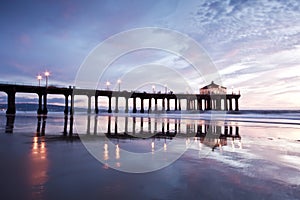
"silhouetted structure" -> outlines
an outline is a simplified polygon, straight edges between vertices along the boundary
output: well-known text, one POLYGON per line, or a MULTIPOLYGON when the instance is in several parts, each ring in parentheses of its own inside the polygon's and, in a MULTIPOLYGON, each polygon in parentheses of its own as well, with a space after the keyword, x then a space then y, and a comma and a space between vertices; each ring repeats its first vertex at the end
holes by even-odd
POLYGON ((221 94, 225 95, 227 92, 227 88, 223 86, 221 86, 217 84, 215 84, 212 80, 211 84, 208 85, 201 88, 200 89, 200 94, 204 95, 217 94, 221 94))
POLYGON ((140 113, 151 112, 158 112, 158 101, 162 102, 162 111, 170 111, 170 100, 174 100, 174 111, 181 111, 182 107, 181 104, 184 99, 186 102, 186 110, 190 111, 191 110, 204 111, 209 110, 238 111, 239 107, 238 100, 241 94, 226 94, 226 88, 212 83, 212 84, 201 89, 199 94, 188 94, 158 93, 135 92, 103 90, 81 89, 53 87, 54 86, 46 87, 24 85, 0 84, 0 91, 7 93, 7 114, 15 114, 16 112, 15 97, 16 93, 33 93, 38 95, 38 107, 37 114, 47 114, 48 111, 47 106, 47 94, 60 94, 65 96, 65 106, 64 113, 74 115, 74 96, 80 95, 84 95, 88 97, 87 113, 91 113, 91 98, 95 97, 95 113, 99 113, 98 102, 98 97, 108 97, 108 108, 107 112, 112 113, 112 98, 115 98, 115 107, 114 112, 119 112, 119 98, 125 98, 125 112, 129 112, 129 99, 132 99, 132 112, 134 113, 138 112, 137 107, 137 100, 139 97, 141 104, 140 113), (145 110, 144 105, 145 100, 149 101, 148 106, 148 110, 145 110), (154 98, 154 111, 152 108, 152 101, 154 98), (69 96, 71 99, 71 105, 69 109, 69 96), (235 107, 233 110, 233 101, 235 101, 235 107))

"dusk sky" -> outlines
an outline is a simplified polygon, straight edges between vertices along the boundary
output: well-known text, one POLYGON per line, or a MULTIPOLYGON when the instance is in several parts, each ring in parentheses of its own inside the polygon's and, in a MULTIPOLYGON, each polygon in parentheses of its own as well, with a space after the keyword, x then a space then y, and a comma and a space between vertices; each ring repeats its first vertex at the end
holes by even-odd
MULTIPOLYGON (((61 1, 57 0, 47 1, 1 1, 0 8, 0 66, 0 82, 18 82, 32 84, 37 84, 36 76, 46 70, 51 71, 50 84, 64 85, 68 86, 74 84, 77 72, 84 60, 97 45, 112 35, 135 28, 152 27, 166 28, 177 31, 187 35, 195 40, 200 44, 216 67, 222 79, 222 85, 226 86, 229 90, 240 91, 242 96, 240 102, 240 109, 260 109, 264 108, 273 109, 300 109, 300 88, 300 0, 277 0, 261 1, 249 0, 185 1, 168 0, 104 1, 61 1)), ((173 59, 174 55, 162 53, 151 54, 150 60, 144 60, 143 64, 151 61, 162 65, 171 60, 174 65, 187 64, 178 59, 173 59)), ((203 84, 198 78, 191 78, 192 91, 196 93, 203 84)), ((135 65, 130 57, 113 64, 124 67, 135 65)), ((193 77, 188 71, 185 77, 193 77)))

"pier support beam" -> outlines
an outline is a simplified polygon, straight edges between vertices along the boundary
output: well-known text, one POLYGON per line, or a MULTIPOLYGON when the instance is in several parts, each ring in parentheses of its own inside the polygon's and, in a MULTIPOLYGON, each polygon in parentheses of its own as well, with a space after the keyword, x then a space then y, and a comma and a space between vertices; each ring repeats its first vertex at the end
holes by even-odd
POLYGON ((113 112, 118 113, 119 112, 118 105, 118 96, 116 96, 115 99, 115 111, 113 112))
POLYGON ((179 110, 178 109, 177 104, 177 98, 175 98, 175 111, 179 110))
POLYGON ((202 99, 199 99, 198 102, 198 110, 202 111, 203 110, 202 105, 202 99))
POLYGON ((150 113, 152 108, 150 107, 152 107, 151 98, 149 98, 148 109, 148 113, 150 113))
POLYGON ((229 110, 232 111, 233 110, 232 105, 232 98, 230 98, 229 101, 229 110))
POLYGON ((68 96, 70 96, 66 94, 65 97, 65 103, 64 114, 67 115, 68 113, 68 96))
POLYGON ((74 94, 71 94, 71 104, 70 111, 70 115, 73 115, 74 113, 74 94))
POLYGON ((141 98, 141 108, 140 113, 144 113, 144 100, 145 99, 141 98))
POLYGON ((128 97, 125 97, 125 113, 128 113, 128 109, 129 111, 128 106, 128 100, 129 102, 128 97))
POLYGON ((48 113, 47 104, 47 93, 44 93, 43 98, 43 114, 47 114, 48 113))
POLYGON ((111 98, 113 97, 109 96, 108 99, 109 99, 108 106, 108 113, 112 113, 111 104, 111 98))
POLYGON ((167 98, 167 111, 170 111, 170 100, 171 99, 167 98))
POLYGON ((212 108, 212 102, 210 98, 208 98, 207 101, 207 110, 211 110, 212 108))
POLYGON ((239 111, 239 109, 238 98, 235 98, 235 111, 239 111))
POLYGON ((136 113, 137 112, 136 103, 136 98, 134 96, 133 101, 133 113, 136 113))
POLYGON ((38 107, 37 114, 42 114, 43 113, 42 106, 42 96, 43 96, 40 92, 38 95, 38 107))
POLYGON ((99 113, 98 104, 98 97, 99 96, 95 95, 95 113, 98 114, 99 113))
POLYGON ((7 98, 7 109, 6 114, 15 114, 16 112, 15 97, 15 91, 11 91, 7 92, 8 97, 7 98))
POLYGON ((159 110, 158 109, 158 104, 157 106, 158 102, 157 104, 157 98, 155 98, 155 111, 159 110))

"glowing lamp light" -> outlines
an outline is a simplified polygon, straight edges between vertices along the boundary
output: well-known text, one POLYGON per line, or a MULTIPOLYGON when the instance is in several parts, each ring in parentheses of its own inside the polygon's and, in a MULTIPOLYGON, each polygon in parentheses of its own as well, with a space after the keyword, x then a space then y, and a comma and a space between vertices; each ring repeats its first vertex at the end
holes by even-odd
POLYGON ((50 74, 49 70, 48 72, 47 70, 44 74, 46 78, 46 88, 48 85, 48 81, 50 74))
POLYGON ((38 74, 37 79, 40 87, 40 83, 42 79, 42 77, 43 76, 39 75, 38 74))
POLYGON ((106 82, 107 90, 109 90, 110 82, 108 81, 106 82))
POLYGON ((50 76, 50 72, 46 71, 45 74, 46 77, 50 76))

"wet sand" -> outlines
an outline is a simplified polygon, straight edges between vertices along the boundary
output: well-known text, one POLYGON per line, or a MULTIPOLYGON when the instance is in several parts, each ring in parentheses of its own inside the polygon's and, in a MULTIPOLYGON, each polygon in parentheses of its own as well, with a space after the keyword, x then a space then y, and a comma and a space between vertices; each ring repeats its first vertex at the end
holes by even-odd
MULTIPOLYGON (((108 156, 107 163, 102 163, 93 157, 75 133, 88 133, 95 135, 95 123, 97 128, 96 135, 101 136, 110 128, 112 136, 116 132, 123 132, 124 126, 121 117, 117 123, 113 115, 109 126, 107 116, 91 116, 89 121, 86 116, 79 116, 74 126, 73 135, 69 136, 70 130, 69 118, 67 122, 68 126, 64 127, 64 117, 58 114, 49 115, 46 119, 39 121, 35 115, 23 115, 18 115, 13 119, 9 119, 4 115, 0 115, 0 157, 1 161, 0 170, 0 199, 300 199, 300 134, 298 125, 285 124, 238 122, 228 122, 228 127, 238 127, 240 139, 229 137, 223 140, 213 138, 217 145, 212 145, 194 137, 184 137, 180 139, 187 148, 183 155, 164 168, 149 173, 128 173, 120 171, 123 166, 124 158, 122 152, 118 159, 116 149, 101 147, 103 157, 108 156), (121 125, 115 127, 116 123, 121 125), (7 120, 14 123, 7 123, 7 120)), ((164 149, 165 142, 168 149, 172 137, 161 138, 131 139, 120 139, 114 138, 108 139, 119 148, 142 153, 151 152, 155 154, 157 149, 164 149)), ((141 123, 141 118, 137 117, 135 124, 136 135, 145 134, 149 130, 153 130, 154 124, 147 119, 141 123)), ((190 124, 206 124, 206 120, 181 120, 180 132, 195 130, 190 124)), ((178 121, 170 118, 169 137, 176 128, 178 132, 178 121)), ((167 123, 163 125, 158 122, 157 130, 167 129, 167 123)), ((132 129, 133 121, 130 117, 128 129, 132 129)))

